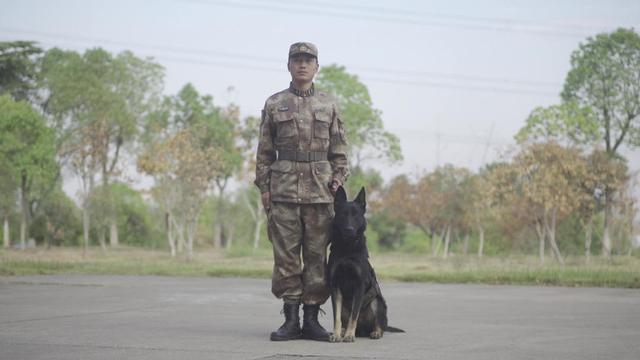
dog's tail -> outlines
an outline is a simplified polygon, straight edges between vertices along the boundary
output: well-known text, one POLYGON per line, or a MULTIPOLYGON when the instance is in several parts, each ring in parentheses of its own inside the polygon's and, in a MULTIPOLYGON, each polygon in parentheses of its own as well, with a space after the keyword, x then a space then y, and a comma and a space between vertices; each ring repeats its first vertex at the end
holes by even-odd
POLYGON ((385 330, 385 331, 390 332, 401 333, 405 333, 405 331, 401 329, 390 326, 387 326, 385 330))

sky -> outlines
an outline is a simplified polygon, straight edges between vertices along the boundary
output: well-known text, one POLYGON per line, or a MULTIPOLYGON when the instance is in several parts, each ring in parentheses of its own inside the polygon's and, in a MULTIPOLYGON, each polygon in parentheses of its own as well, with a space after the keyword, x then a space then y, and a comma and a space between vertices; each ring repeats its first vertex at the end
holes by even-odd
MULTIPOLYGON (((129 49, 139 56, 151 56, 165 68, 165 94, 175 94, 187 83, 193 83, 199 92, 213 95, 215 104, 223 106, 231 102, 239 104, 242 116, 258 116, 267 97, 287 87, 290 79, 286 66, 288 46, 293 42, 308 41, 318 45, 320 66, 331 64, 343 65, 368 87, 375 108, 381 111, 385 128, 399 137, 404 157, 401 164, 368 163, 382 172, 384 179, 403 173, 416 175, 447 163, 476 170, 485 164, 500 159, 531 111, 536 107, 558 104, 565 76, 569 70, 571 53, 590 36, 622 27, 640 29, 640 1, 547 1, 543 0, 443 1, 318 0, 313 2, 288 0, 226 0, 90 1, 0 0, 0 41, 35 40, 44 48, 57 47, 79 51, 99 46, 115 53, 129 49)), ((640 150, 623 149, 633 171, 640 169, 640 150)), ((133 182, 143 182, 137 174, 129 174, 133 182)))

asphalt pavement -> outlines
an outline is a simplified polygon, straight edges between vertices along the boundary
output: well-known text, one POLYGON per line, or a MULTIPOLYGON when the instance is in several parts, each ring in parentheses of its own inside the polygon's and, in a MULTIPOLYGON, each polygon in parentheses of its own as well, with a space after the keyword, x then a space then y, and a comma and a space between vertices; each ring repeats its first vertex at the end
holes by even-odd
MULTIPOLYGON (((303 340, 284 342, 269 342, 269 333, 282 324, 281 303, 270 294, 270 281, 260 279, 60 275, 56 276, 34 276, 0 277, 0 359, 251 359, 319 360, 336 359, 640 359, 640 290, 625 289, 425 284, 389 282, 380 284, 389 306, 389 324, 404 329, 407 333, 386 333, 381 340, 358 338, 355 343, 326 343, 303 340)), ((328 329, 332 328, 332 313, 329 301, 324 307, 326 314, 320 321, 328 329)))

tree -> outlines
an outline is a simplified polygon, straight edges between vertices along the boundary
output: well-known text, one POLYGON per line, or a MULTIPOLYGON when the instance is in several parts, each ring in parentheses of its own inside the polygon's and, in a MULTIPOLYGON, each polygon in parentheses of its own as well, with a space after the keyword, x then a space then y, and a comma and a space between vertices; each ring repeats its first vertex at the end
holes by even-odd
POLYGON ((418 179, 413 185, 406 176, 399 176, 393 179, 384 191, 382 211, 386 211, 390 216, 403 219, 423 231, 431 240, 431 248, 432 256, 436 256, 443 245, 443 258, 448 258, 452 234, 457 233, 466 238, 469 232, 469 225, 466 212, 470 204, 466 196, 467 184, 471 174, 467 169, 455 167, 451 165, 445 165, 430 173, 426 173, 418 179), (438 232, 440 237, 435 239, 438 232))
MULTIPOLYGON (((187 239, 187 260, 191 260, 193 256, 193 244, 199 216, 206 198, 206 194, 217 171, 219 155, 216 148, 208 147, 202 147, 198 137, 199 127, 195 126, 194 128, 183 129, 163 140, 152 144, 145 153, 140 156, 138 162, 139 169, 149 174, 162 177, 163 179, 176 194, 166 194, 175 200, 168 210, 170 218, 181 238, 186 231, 187 239)), ((175 244, 170 244, 173 256, 175 256, 175 244)))
POLYGON ((53 245, 60 245, 64 244, 71 245, 76 245, 76 241, 81 232, 80 219, 77 207, 73 201, 64 193, 60 184, 58 184, 53 192, 45 199, 40 212, 33 222, 32 234, 37 243, 44 243, 48 249, 53 245))
MULTIPOLYGON (((571 69, 566 77, 562 97, 565 102, 576 102, 581 106, 591 108, 599 125, 599 134, 604 143, 605 152, 612 157, 617 154, 620 146, 624 144, 634 147, 640 145, 640 124, 638 117, 640 113, 640 37, 634 30, 621 28, 612 33, 602 33, 590 38, 571 54, 571 69)), ((611 256, 610 224, 612 209, 613 190, 607 185, 604 190, 605 204, 605 219, 602 255, 611 256)))
POLYGON ((177 250, 173 235, 174 230, 179 239, 183 239, 185 230, 187 234, 187 258, 191 259, 193 255, 193 242, 199 218, 208 190, 212 188, 214 180, 219 177, 224 165, 222 154, 225 150, 215 138, 215 119, 219 113, 219 108, 215 107, 210 96, 200 96, 191 84, 186 84, 176 96, 166 97, 161 108, 149 117, 145 126, 144 151, 138 158, 138 168, 156 179, 156 197, 166 213, 169 245, 174 256, 177 250))
MULTIPOLYGON (((119 175, 118 165, 123 147, 133 144, 136 139, 143 120, 156 105, 162 86, 163 68, 149 59, 141 59, 126 51, 114 56, 102 49, 97 48, 86 51, 81 55, 72 51, 53 49, 46 53, 43 60, 41 85, 46 92, 46 99, 42 107, 50 117, 60 135, 62 152, 75 153, 74 167, 81 177, 92 185, 94 171, 100 171, 104 195, 101 199, 107 202, 111 246, 117 246, 118 242, 117 219, 114 203, 110 203, 109 183, 119 175)), ((88 204, 82 207, 88 209, 88 204)))
POLYGON ((335 96, 339 105, 349 141, 351 167, 354 168, 362 165, 362 161, 370 157, 383 159, 393 162, 401 161, 403 159, 400 146, 399 139, 393 134, 384 129, 380 111, 374 108, 367 87, 354 75, 347 73, 345 67, 336 65, 323 66, 315 80, 317 87, 335 96))
POLYGON ((412 183, 406 175, 399 175, 390 181, 383 191, 382 198, 380 202, 379 211, 386 214, 393 219, 400 219, 409 223, 421 230, 432 240, 432 246, 435 241, 434 237, 435 227, 435 212, 432 199, 433 194, 431 188, 428 177, 422 177, 419 181, 418 185, 412 183))
POLYGON ((538 107, 533 110, 526 120, 525 126, 521 128, 515 136, 516 141, 521 144, 525 143, 540 142, 548 142, 552 141, 567 146, 593 145, 597 143, 600 137, 599 130, 599 125, 591 108, 587 107, 581 107, 575 101, 547 107, 538 107))
POLYGON ((465 203, 469 204, 465 207, 468 218, 467 222, 476 228, 478 232, 479 241, 478 250, 478 257, 482 257, 484 253, 485 233, 487 225, 495 216, 495 205, 491 189, 491 167, 487 167, 479 172, 479 174, 474 174, 468 179, 467 188, 465 192, 467 200, 465 203))
POLYGON ((120 239, 122 243, 133 246, 142 246, 153 247, 156 243, 158 236, 158 232, 154 230, 151 208, 147 202, 143 199, 141 192, 132 188, 126 184, 121 182, 112 184, 110 193, 118 209, 118 222, 120 239))
POLYGON ((448 257, 452 233, 455 233, 456 229, 465 233, 468 231, 468 224, 464 221, 467 217, 465 212, 468 208, 465 197, 465 186, 471 174, 466 168, 457 168, 451 165, 445 165, 438 168, 432 173, 431 186, 433 190, 433 203, 432 205, 435 209, 435 222, 440 228, 443 234, 444 244, 443 256, 445 259, 448 257))
POLYGON ((500 230, 509 240, 509 244, 512 248, 516 246, 516 242, 521 236, 522 230, 534 229, 538 239, 540 261, 544 263, 545 240, 546 236, 540 227, 538 205, 531 202, 529 198, 522 196, 521 183, 521 179, 516 167, 512 162, 497 162, 489 165, 488 179, 491 202, 494 204, 494 210, 496 213, 495 224, 500 230))
POLYGON ((241 149, 237 143, 239 132, 239 109, 235 104, 230 104, 229 106, 214 113, 218 116, 212 116, 207 133, 211 145, 217 147, 220 155, 217 175, 215 176, 214 183, 218 190, 219 201, 217 202, 216 217, 214 220, 214 247, 221 247, 223 243, 227 247, 231 246, 231 238, 227 236, 231 228, 227 229, 225 223, 229 220, 225 216, 226 212, 225 205, 226 203, 225 192, 229 179, 240 170, 242 163, 242 156, 241 149))
POLYGON ((4 157, 0 157, 0 169, 5 170, 0 173, 0 217, 2 218, 3 228, 3 247, 7 248, 11 246, 9 222, 9 219, 14 208, 17 202, 18 184, 12 170, 10 170, 10 166, 9 159, 4 157))
POLYGON ((31 41, 15 41, 11 42, 0 42, 0 94, 8 93, 16 100, 30 100, 32 94, 35 88, 37 73, 37 61, 36 57, 42 53, 42 50, 31 41))
POLYGON ((365 169, 359 166, 350 168, 349 181, 344 186, 347 194, 357 194, 362 187, 366 187, 368 201, 371 203, 377 203, 378 196, 383 186, 383 178, 379 171, 371 168, 365 169))
MULTIPOLYGON (((241 141, 240 149, 242 156, 245 160, 243 166, 238 174, 241 180, 249 183, 254 173, 256 160, 255 155, 255 150, 257 146, 259 132, 260 118, 250 116, 245 118, 239 133, 241 141)), ((261 229, 265 216, 262 210, 261 193, 251 184, 249 184, 249 190, 241 192, 240 196, 243 202, 249 211, 254 222, 253 237, 253 251, 255 252, 259 246, 261 235, 261 229)))
POLYGON ((21 218, 20 243, 22 248, 25 248, 30 214, 30 204, 32 200, 32 192, 48 186, 53 180, 58 171, 55 159, 55 145, 53 131, 46 126, 44 118, 25 101, 16 102, 8 95, 1 95, 0 100, 0 156, 1 162, 8 166, 7 172, 12 175, 20 190, 21 218))
POLYGON ((403 220, 389 215, 388 211, 383 210, 381 211, 377 211, 372 214, 368 220, 372 230, 376 232, 378 236, 378 244, 382 247, 388 249, 393 249, 401 245, 406 233, 407 223, 403 220))
POLYGON ((564 261, 556 241, 556 230, 558 221, 569 214, 578 207, 582 192, 578 182, 587 174, 587 168, 586 163, 577 150, 563 147, 555 142, 533 144, 525 147, 514 158, 514 169, 519 179, 515 184, 515 193, 530 207, 540 241, 540 250, 541 262, 544 261, 544 239, 547 238, 555 257, 560 264, 564 265, 564 261))
POLYGON ((582 190, 580 199, 579 210, 585 231, 585 255, 588 262, 590 260, 593 229, 593 222, 597 212, 601 211, 605 206, 605 192, 608 188, 612 195, 617 195, 610 199, 611 205, 624 205, 624 197, 622 192, 629 178, 626 162, 623 158, 617 155, 612 157, 606 151, 595 149, 586 157, 587 172, 580 181, 580 185, 582 190))

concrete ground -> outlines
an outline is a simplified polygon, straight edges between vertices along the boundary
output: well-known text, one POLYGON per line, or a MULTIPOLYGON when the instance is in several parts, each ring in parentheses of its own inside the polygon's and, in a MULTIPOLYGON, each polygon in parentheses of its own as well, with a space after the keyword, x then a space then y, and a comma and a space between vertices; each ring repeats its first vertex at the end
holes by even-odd
MULTIPOLYGON (((380 341, 359 337, 355 343, 325 343, 302 340, 283 342, 269 342, 269 333, 281 324, 280 303, 270 295, 270 281, 251 279, 65 275, 51 276, 0 277, 0 359, 309 359, 621 359, 640 359, 640 291, 621 289, 383 283, 382 289, 388 303, 390 324, 407 330, 405 334, 387 333, 380 341)), ((327 329, 332 329, 331 308, 329 302, 324 308, 328 313, 320 320, 327 329)))

